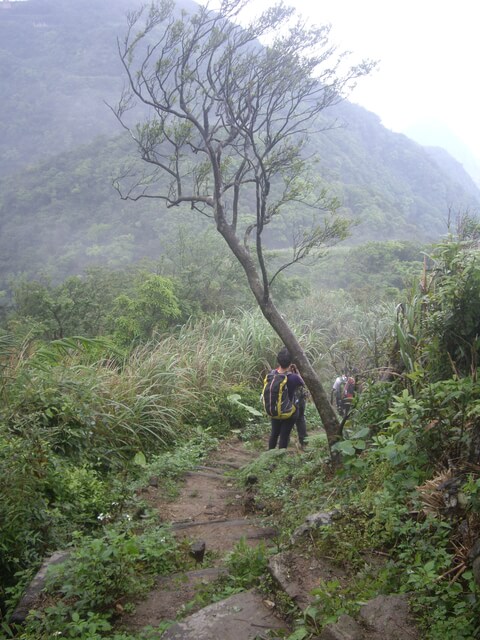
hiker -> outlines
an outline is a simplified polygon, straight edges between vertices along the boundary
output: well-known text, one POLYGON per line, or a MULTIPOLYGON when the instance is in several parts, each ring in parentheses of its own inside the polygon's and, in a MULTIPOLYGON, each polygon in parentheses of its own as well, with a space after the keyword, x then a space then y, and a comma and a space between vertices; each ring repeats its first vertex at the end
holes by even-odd
POLYGON ((343 396, 344 386, 347 380, 345 372, 341 375, 337 376, 333 384, 331 395, 331 403, 333 406, 333 400, 335 396, 335 401, 338 412, 343 416, 344 409, 343 400, 343 396))
MULTIPOLYGON (((302 450, 305 448, 307 436, 305 413, 305 410, 308 394, 304 383, 296 388, 295 393, 294 400, 297 410, 295 422, 295 426, 297 430, 297 434, 300 446, 302 450)), ((296 366, 293 362, 290 366, 290 372, 300 375, 296 366)))
POLYGON ((288 348, 284 347, 277 353, 277 368, 269 373, 265 379, 263 394, 263 402, 265 410, 271 418, 271 432, 268 445, 269 450, 276 448, 277 442, 280 449, 287 448, 289 442, 290 434, 298 416, 298 410, 294 403, 295 392, 298 387, 304 385, 304 381, 299 374, 290 371, 292 360, 288 348))
POLYGON ((348 376, 344 386, 343 393, 343 398, 342 403, 343 411, 342 415, 346 418, 349 414, 351 410, 356 390, 356 379, 352 376, 348 376))

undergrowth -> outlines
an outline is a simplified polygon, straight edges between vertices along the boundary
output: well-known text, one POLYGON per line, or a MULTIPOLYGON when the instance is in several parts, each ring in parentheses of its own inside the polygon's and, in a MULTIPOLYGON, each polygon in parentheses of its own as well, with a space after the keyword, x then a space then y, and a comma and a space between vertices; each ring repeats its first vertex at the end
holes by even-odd
POLYGON ((405 594, 409 599, 412 612, 425 640, 473 639, 479 634, 479 590, 474 578, 468 553, 480 534, 480 480, 468 460, 474 430, 462 426, 463 415, 475 415, 478 386, 473 391, 471 384, 463 380, 457 383, 438 383, 414 396, 407 392, 392 393, 377 403, 370 402, 375 386, 366 391, 349 423, 348 436, 339 446, 343 453, 343 466, 333 474, 327 462, 325 439, 318 436, 310 437, 308 450, 300 457, 287 451, 266 452, 241 472, 243 483, 255 491, 254 502, 262 508, 272 522, 281 523, 282 536, 281 545, 291 545, 290 536, 306 515, 320 511, 331 514, 331 524, 311 531, 308 537, 311 555, 332 561, 348 579, 326 581, 313 591, 314 603, 298 620, 291 640, 310 637, 343 614, 356 615, 362 603, 380 594, 405 594), (445 474, 445 463, 455 455, 458 467, 445 474), (462 441, 463 463, 457 456, 462 441))

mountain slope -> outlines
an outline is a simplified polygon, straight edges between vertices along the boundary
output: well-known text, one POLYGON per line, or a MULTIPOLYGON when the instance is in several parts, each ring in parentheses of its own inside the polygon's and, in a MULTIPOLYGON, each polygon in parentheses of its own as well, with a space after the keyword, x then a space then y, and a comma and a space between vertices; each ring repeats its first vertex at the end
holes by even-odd
MULTIPOLYGON (((128 137, 115 137, 122 129, 104 102, 116 103, 124 82, 116 48, 116 38, 126 31, 125 11, 137 7, 140 0, 29 0, 15 3, 0 3, 0 82, 4 98, 0 120, 0 179, 0 289, 10 276, 23 273, 30 277, 45 271, 56 280, 92 264, 120 265, 146 257, 158 257, 174 235, 178 219, 191 213, 167 213, 159 201, 122 202, 110 184, 135 151, 128 137)), ((312 133, 309 151, 319 156, 311 166, 312 178, 338 196, 344 213, 358 222, 352 240, 357 242, 374 239, 401 239, 432 240, 445 232, 448 212, 479 211, 480 191, 458 163, 445 153, 432 152, 403 136, 385 129, 376 115, 346 101, 325 113, 323 124, 336 122, 341 125, 320 133, 312 133)))
POLYGON ((419 237, 426 240, 431 240, 446 232, 446 221, 449 212, 478 211, 480 200, 478 187, 460 164, 445 151, 438 153, 423 147, 402 134, 395 133, 381 126, 379 117, 359 106, 345 102, 336 107, 332 113, 341 127, 327 132, 314 139, 321 157, 319 172, 328 183, 335 186, 345 207, 361 224, 358 230, 359 237, 373 239, 393 239, 419 237))

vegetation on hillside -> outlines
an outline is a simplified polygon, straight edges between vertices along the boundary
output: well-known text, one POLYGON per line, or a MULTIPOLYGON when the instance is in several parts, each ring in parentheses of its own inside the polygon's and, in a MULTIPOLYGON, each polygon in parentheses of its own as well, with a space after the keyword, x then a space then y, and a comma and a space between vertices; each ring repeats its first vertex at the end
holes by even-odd
MULTIPOLYGON (((470 553, 480 533, 479 413, 480 387, 477 378, 480 282, 478 223, 466 220, 460 235, 431 248, 427 274, 419 263, 415 286, 403 292, 402 305, 383 303, 368 309, 339 292, 320 292, 288 309, 321 376, 328 382, 344 366, 359 368, 360 392, 339 448, 344 466, 332 476, 316 414, 308 408, 309 449, 299 466, 297 458, 266 451, 242 476, 257 476, 255 499, 272 522, 281 522, 284 544, 306 515, 319 510, 336 513, 333 523, 316 531, 302 553, 329 556, 349 579, 322 583, 315 592, 317 603, 301 618, 291 604, 284 608, 296 630, 292 638, 308 638, 342 613, 355 614, 359 603, 380 593, 406 593, 426 640, 473 639, 478 632, 478 587, 472 574, 470 553), (391 380, 378 381, 387 366, 391 380)), ((128 638, 111 630, 116 601, 127 602, 150 585, 153 575, 188 568, 188 556, 166 530, 159 532, 149 517, 138 520, 145 507, 133 489, 159 468, 165 491, 173 491, 175 479, 232 430, 247 442, 265 444, 267 424, 257 416, 259 381, 280 345, 259 314, 243 312, 235 317, 202 317, 130 349, 110 338, 67 338, 51 341, 23 340, 4 332, 0 348, 2 408, 0 427, 1 512, 0 561, 4 580, 1 596, 5 612, 12 609, 24 585, 47 552, 68 546, 73 550, 69 563, 51 576, 49 607, 31 616, 20 637, 26 640, 49 638, 59 631, 73 638, 128 638)), ((243 557, 233 567, 253 563, 258 577, 259 559, 243 557)), ((256 577, 259 587, 269 589, 268 582, 256 577)))

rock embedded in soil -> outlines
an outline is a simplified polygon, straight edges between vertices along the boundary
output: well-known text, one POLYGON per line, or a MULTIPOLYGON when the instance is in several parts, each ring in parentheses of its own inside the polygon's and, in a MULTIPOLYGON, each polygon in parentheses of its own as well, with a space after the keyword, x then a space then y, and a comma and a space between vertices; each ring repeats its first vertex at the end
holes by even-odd
POLYGON ((365 604, 360 610, 360 620, 377 634, 370 637, 385 640, 418 640, 420 636, 410 616, 409 606, 407 597, 403 595, 390 595, 386 596, 380 595, 365 604))
POLYGON ((205 555, 206 545, 205 541, 195 541, 190 546, 190 555, 194 558, 197 563, 202 563, 205 555))
POLYGON ((46 584, 47 573, 50 566, 63 563, 70 555, 70 551, 56 551, 44 561, 39 570, 27 588, 19 603, 10 618, 10 623, 20 624, 24 622, 30 610, 34 608, 35 604, 46 584))
POLYGON ((366 640, 366 636, 364 634, 364 629, 351 617, 345 614, 340 616, 337 622, 326 625, 319 636, 318 640, 366 640))
POLYGON ((332 512, 320 512, 312 514, 306 517, 304 523, 297 528, 293 533, 291 539, 292 544, 307 533, 315 529, 322 527, 329 526, 338 512, 333 510, 332 512))
POLYGON ((225 600, 215 603, 204 608, 170 627, 162 636, 162 640, 252 640, 257 637, 262 637, 270 630, 286 630, 286 624, 275 616, 272 611, 264 603, 261 595, 253 590, 230 596, 225 600))
POLYGON ((346 578, 345 572, 327 559, 313 557, 308 550, 297 547, 279 553, 270 557, 268 564, 268 570, 278 586, 291 598, 300 609, 304 610, 316 600, 312 594, 312 590, 319 587, 323 583, 334 579, 343 582, 346 578))

